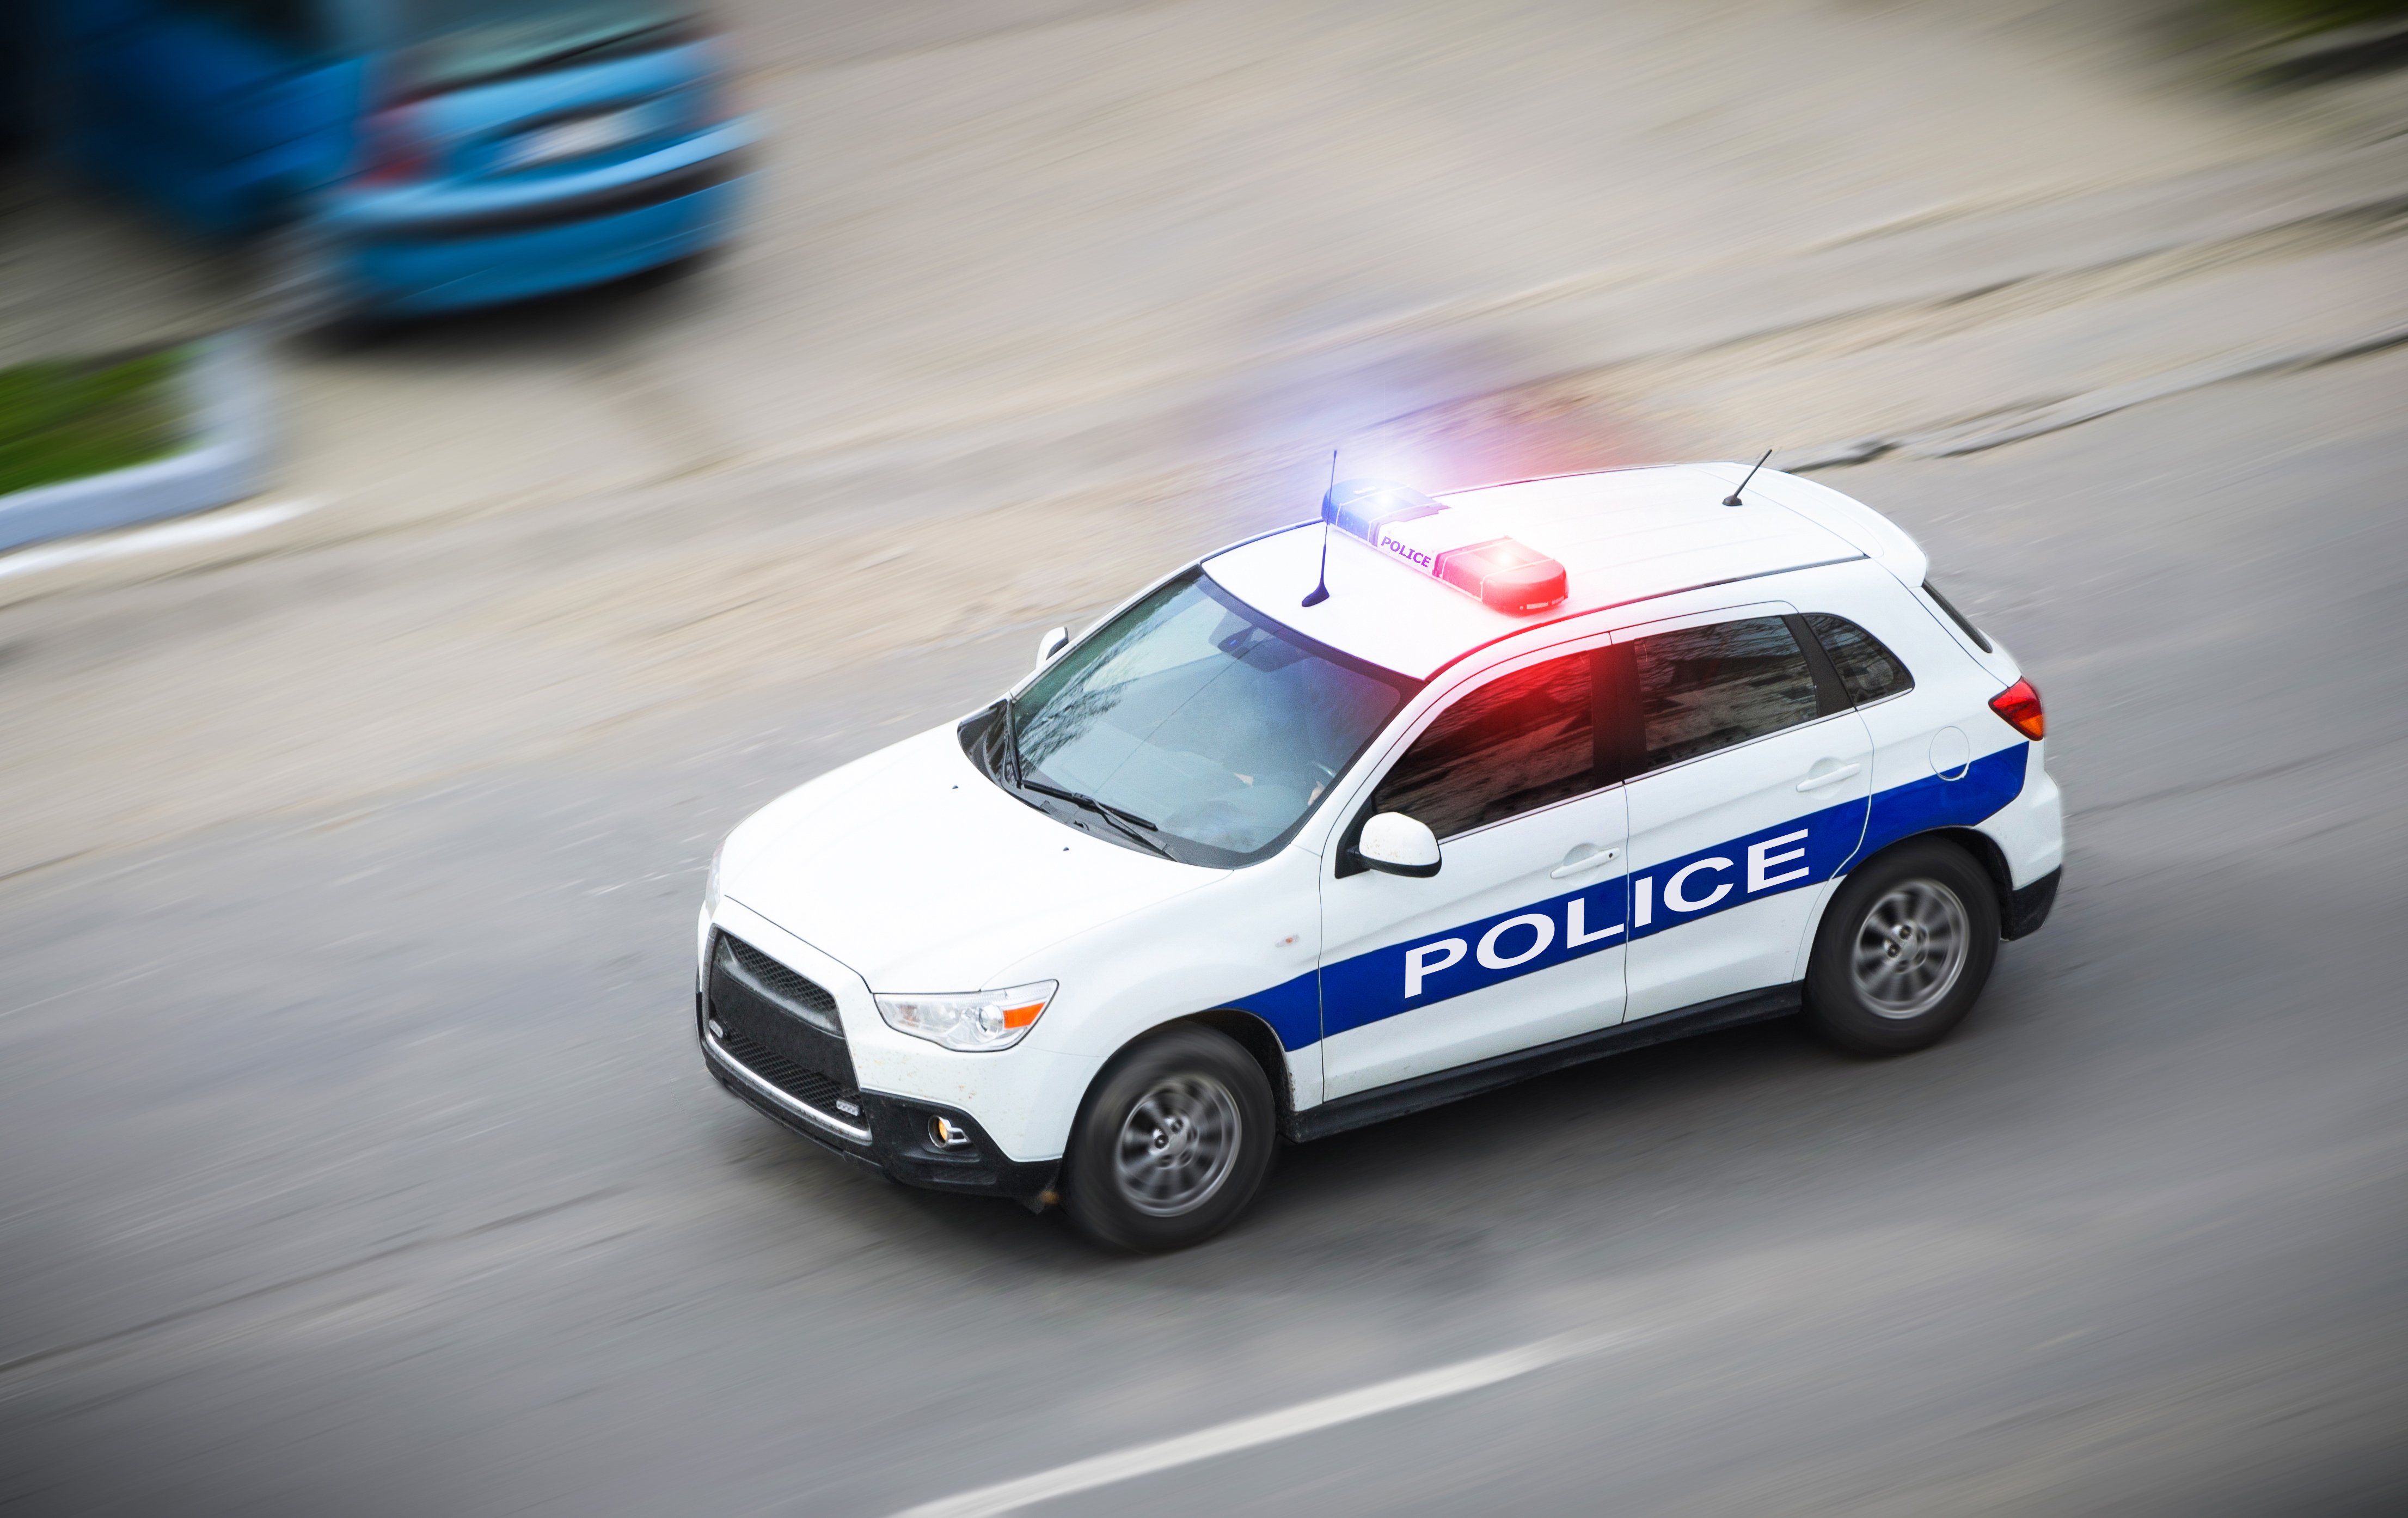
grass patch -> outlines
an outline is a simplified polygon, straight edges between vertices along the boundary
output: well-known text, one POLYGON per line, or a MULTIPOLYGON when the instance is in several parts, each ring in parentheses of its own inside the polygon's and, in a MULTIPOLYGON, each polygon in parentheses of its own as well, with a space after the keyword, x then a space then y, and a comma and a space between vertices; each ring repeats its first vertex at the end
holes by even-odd
POLYGON ((0 494, 116 470, 164 457, 187 444, 189 429, 176 381, 190 360, 184 350, 171 350, 133 358, 89 363, 52 361, 0 369, 0 494))

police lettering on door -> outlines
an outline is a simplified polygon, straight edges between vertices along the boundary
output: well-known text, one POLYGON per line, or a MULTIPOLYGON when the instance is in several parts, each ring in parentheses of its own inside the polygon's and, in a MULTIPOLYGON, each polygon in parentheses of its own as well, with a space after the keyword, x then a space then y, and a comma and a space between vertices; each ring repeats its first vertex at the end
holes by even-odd
POLYGON ((1861 803, 1828 809, 1756 834, 1442 932, 1351 957, 1323 968, 1324 1034, 1333 1034, 1533 973, 1768 896, 1820 883, 1844 868, 1863 835, 1861 803))

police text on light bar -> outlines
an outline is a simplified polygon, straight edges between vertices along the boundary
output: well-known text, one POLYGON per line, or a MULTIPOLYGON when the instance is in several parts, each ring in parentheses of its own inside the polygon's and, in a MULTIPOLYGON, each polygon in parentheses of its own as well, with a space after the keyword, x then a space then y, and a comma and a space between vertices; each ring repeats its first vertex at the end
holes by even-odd
POLYGON ((1560 563, 1497 532, 1474 511, 1448 507, 1405 486, 1372 480, 1348 480, 1333 486, 1323 503, 1325 521, 1375 547, 1393 559, 1508 613, 1527 613, 1552 607, 1567 598, 1566 573, 1560 563))

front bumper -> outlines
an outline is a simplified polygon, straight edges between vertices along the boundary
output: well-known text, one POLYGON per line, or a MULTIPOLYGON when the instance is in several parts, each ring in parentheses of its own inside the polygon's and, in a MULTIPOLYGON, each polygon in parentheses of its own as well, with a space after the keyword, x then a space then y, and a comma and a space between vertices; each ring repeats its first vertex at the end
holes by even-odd
POLYGON ((2000 937, 2010 940, 2025 937, 2039 930, 2048 919, 2056 900, 2061 880, 2061 866, 2025 886, 2013 891, 2003 905, 2000 937))
POLYGON ((1001 1196, 1029 1202, 1053 1191, 1059 1162, 1019 1163, 1009 1160, 975 1119, 958 1110, 866 1091, 847 1095, 858 1114, 823 1110, 742 1064, 704 1027, 701 1033, 706 1066, 725 1090, 771 1119, 845 1157, 867 1165, 901 1182, 929 1189, 1001 1196), (933 1120, 940 1116, 969 1133, 971 1143, 962 1148, 939 1148, 929 1136, 933 1120))

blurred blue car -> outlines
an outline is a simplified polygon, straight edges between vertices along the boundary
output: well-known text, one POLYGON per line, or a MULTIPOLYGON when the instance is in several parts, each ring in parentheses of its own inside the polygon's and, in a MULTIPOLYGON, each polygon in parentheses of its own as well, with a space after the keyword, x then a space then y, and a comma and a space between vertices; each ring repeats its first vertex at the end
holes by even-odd
POLYGON ((731 109, 718 45, 707 21, 681 0, 51 0, 46 50, 57 59, 52 134, 72 164, 213 236, 266 236, 280 310, 306 312, 305 325, 350 314, 408 315, 480 307, 605 282, 689 257, 731 237, 741 208, 753 124, 731 109))

